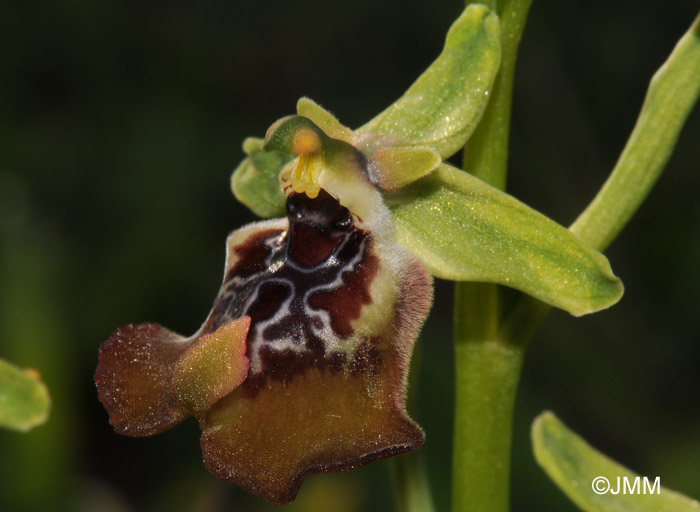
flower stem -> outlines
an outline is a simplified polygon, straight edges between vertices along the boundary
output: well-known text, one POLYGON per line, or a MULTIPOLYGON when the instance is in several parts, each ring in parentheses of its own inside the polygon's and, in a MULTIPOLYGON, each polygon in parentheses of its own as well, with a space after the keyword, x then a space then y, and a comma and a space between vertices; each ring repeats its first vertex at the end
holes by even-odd
POLYGON ((506 512, 509 508, 509 492, 510 452, 513 409, 525 347, 524 343, 517 344, 498 337, 500 289, 494 285, 479 283, 457 283, 455 299, 455 333, 456 389, 455 430, 453 450, 453 511, 476 510, 506 512))
MULTIPOLYGON (((455 389, 456 396, 453 454, 452 507, 454 512, 473 510, 493 512, 506 512, 509 508, 510 451, 513 410, 526 342, 515 343, 499 335, 503 293, 501 288, 494 284, 457 282, 455 290, 454 326, 456 376, 455 389)), ((517 51, 531 0, 505 0, 488 2, 489 6, 498 10, 500 16, 502 50, 501 67, 492 92, 492 97, 480 123, 464 151, 464 169, 496 187, 504 190, 506 182, 511 101, 517 51)))
POLYGON ((398 512, 433 512, 434 510, 428 476, 422 452, 418 452, 392 458, 390 462, 395 499, 395 507, 398 512))
POLYGON ((493 186, 504 191, 506 182, 513 83, 518 48, 529 9, 532 0, 504 0, 497 2, 493 1, 487 4, 492 8, 501 5, 499 12, 501 32, 501 67, 494 84, 491 99, 479 124, 464 150, 463 168, 493 186))
MULTIPOLYGON (((434 508, 430 484, 423 452, 419 451, 391 458, 389 463, 392 479, 395 509, 399 512, 433 512, 434 508)), ((418 342, 414 348, 414 352, 411 363, 411 370, 408 377, 409 381, 407 401, 407 408, 410 412, 415 409, 420 382, 419 377, 423 361, 423 344, 418 342)))

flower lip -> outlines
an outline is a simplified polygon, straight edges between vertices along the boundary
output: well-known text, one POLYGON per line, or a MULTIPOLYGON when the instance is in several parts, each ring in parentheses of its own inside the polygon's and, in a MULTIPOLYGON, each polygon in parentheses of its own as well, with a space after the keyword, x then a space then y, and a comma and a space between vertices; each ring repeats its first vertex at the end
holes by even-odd
POLYGON ((213 473, 275 503, 291 502, 305 477, 314 473, 342 470, 417 448, 423 443, 423 431, 408 417, 404 405, 407 367, 413 344, 431 303, 432 281, 419 262, 394 242, 389 214, 377 190, 362 173, 365 157, 346 142, 329 138, 307 118, 293 117, 274 124, 265 143, 276 150, 295 148, 302 155, 286 167, 291 173, 301 166, 298 179, 319 187, 317 193, 285 187, 287 218, 252 224, 236 231, 229 237, 224 281, 210 313, 199 332, 187 339, 154 324, 125 328, 102 346, 96 378, 100 395, 118 432, 133 435, 150 435, 170 428, 192 414, 202 429, 201 443, 205 465, 213 473), (230 361, 237 361, 230 373, 230 361))
POLYGON ((260 230, 231 236, 229 254, 234 266, 229 272, 213 309, 221 311, 219 303, 234 311, 251 315, 252 321, 247 346, 252 368, 245 383, 214 405, 200 421, 203 432, 201 443, 207 468, 215 475, 235 483, 278 504, 293 500, 303 480, 310 474, 342 470, 393 455, 417 449, 423 442, 423 432, 407 415, 404 407, 406 366, 413 342, 429 307, 432 287, 430 277, 413 257, 379 234, 361 227, 356 216, 322 188, 317 198, 295 193, 287 195, 288 222, 262 223, 260 230), (256 257, 258 265, 244 264, 253 271, 242 278, 236 266, 256 257), (247 304, 236 303, 242 291, 252 286, 247 304))

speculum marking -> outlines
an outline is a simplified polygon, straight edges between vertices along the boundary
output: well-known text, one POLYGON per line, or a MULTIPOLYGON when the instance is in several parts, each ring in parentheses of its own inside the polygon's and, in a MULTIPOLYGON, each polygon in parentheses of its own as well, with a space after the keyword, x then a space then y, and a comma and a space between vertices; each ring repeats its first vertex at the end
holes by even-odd
POLYGON ((339 371, 346 368, 352 375, 381 365, 381 356, 374 344, 365 339, 353 339, 354 331, 351 323, 359 318, 362 308, 372 304, 370 286, 379 269, 379 260, 373 251, 371 234, 356 227, 352 213, 322 189, 317 198, 311 199, 304 194, 292 193, 287 199, 288 229, 268 229, 251 235, 234 249, 237 260, 228 273, 216 301, 207 328, 215 329, 237 317, 248 315, 252 320, 247 342, 247 354, 251 361, 250 373, 243 386, 253 392, 270 379, 286 381, 310 367, 339 371))

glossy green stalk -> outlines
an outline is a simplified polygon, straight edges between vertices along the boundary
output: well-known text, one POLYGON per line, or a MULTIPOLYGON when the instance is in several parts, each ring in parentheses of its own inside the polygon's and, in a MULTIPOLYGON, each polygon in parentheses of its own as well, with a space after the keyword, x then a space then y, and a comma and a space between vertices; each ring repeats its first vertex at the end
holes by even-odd
POLYGON ((1 509, 34 512, 47 510, 47 503, 51 503, 51 511, 61 512, 76 509, 69 500, 73 487, 71 462, 80 445, 75 442, 78 427, 72 401, 79 391, 70 385, 74 369, 70 356, 71 343, 66 325, 66 316, 55 299, 62 293, 58 279, 58 266, 47 264, 45 256, 51 246, 27 235, 29 230, 5 231, 0 240, 0 316, 3 320, 0 330, 2 353, 21 367, 31 367, 37 370, 50 391, 53 406, 47 423, 27 433, 21 434, 0 429, 0 445, 4 446, 0 458, 0 470, 4 483, 1 509), (39 311, 42 321, 37 321, 39 311))
POLYGON ((524 353, 524 346, 498 337, 499 286, 479 283, 457 283, 455 299, 455 327, 456 401, 453 458, 453 511, 479 510, 501 512, 509 511, 509 486, 511 433, 514 402, 524 353))
MULTIPOLYGON (((457 282, 455 292, 454 322, 456 389, 453 459, 452 507, 454 512, 473 510, 493 512, 505 512, 509 510, 510 454, 513 408, 526 344, 513 342, 498 335, 501 312, 501 288, 493 284, 457 282)), ((511 100, 517 50, 530 6, 531 0, 487 1, 490 7, 497 8, 500 16, 502 50, 501 65, 489 104, 479 125, 465 148, 464 169, 499 189, 505 189, 507 169, 511 100)))
POLYGON ((427 470, 422 452, 418 452, 391 458, 390 463, 395 501, 395 507, 398 512, 433 512, 434 508, 427 470))
MULTIPOLYGON (((419 451, 391 458, 389 462, 392 478, 392 485, 394 493, 394 505, 397 512, 434 512, 435 508, 433 502, 431 489, 425 460, 423 452, 419 451)), ((409 374, 409 382, 406 408, 410 411, 415 409, 417 398, 417 391, 420 384, 419 377, 423 359, 422 354, 423 344, 419 342, 415 347, 411 363, 411 370, 409 374)))
POLYGON ((492 96, 479 125, 465 147, 463 165, 464 169, 495 187, 504 190, 506 182, 510 123, 513 83, 518 48, 532 0, 505 0, 500 2, 494 1, 490 2, 492 8, 502 5, 498 12, 500 17, 501 35, 501 66, 494 85, 492 96))

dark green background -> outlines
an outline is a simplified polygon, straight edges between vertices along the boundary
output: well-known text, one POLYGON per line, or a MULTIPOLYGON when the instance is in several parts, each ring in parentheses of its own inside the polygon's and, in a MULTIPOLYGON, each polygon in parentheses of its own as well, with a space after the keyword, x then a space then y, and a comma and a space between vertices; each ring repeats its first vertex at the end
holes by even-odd
MULTIPOLYGON (((27 435, 0 431, 0 507, 3 511, 74 510, 194 511, 273 510, 259 500, 209 476, 202 466, 196 424, 192 421, 157 437, 133 440, 113 434, 92 383, 98 345, 121 323, 155 321, 186 335, 196 330, 207 314, 222 277, 226 233, 254 219, 229 193, 229 174, 242 157, 241 142, 248 135, 262 136, 270 122, 293 111, 296 99, 306 94, 334 112, 347 126, 358 127, 400 95, 439 52, 447 28, 462 9, 462 2, 391 2, 387 0, 214 2, 82 0, 47 2, 9 0, 0 5, 0 356, 39 370, 51 389, 54 405, 50 422, 27 435)), ((555 312, 532 342, 525 364, 514 427, 513 510, 574 510, 533 462, 528 438, 531 421, 541 410, 550 409, 598 447, 645 476, 660 476, 663 485, 700 498, 700 324, 698 308, 700 245, 700 113, 692 114, 665 174, 635 219, 608 251, 613 268, 626 284, 626 295, 614 309, 580 320, 555 312)), ((649 79, 697 13, 698 2, 588 1, 535 0, 522 45, 516 83, 509 192, 563 224, 569 224, 594 194, 613 165, 635 120, 649 79)), ((452 396, 451 283, 439 282, 435 306, 419 344, 422 359, 415 414, 428 433, 424 448, 440 512, 448 509, 452 396)), ((340 475, 310 478, 300 492, 296 510, 390 510, 392 494, 386 461, 340 475)))

